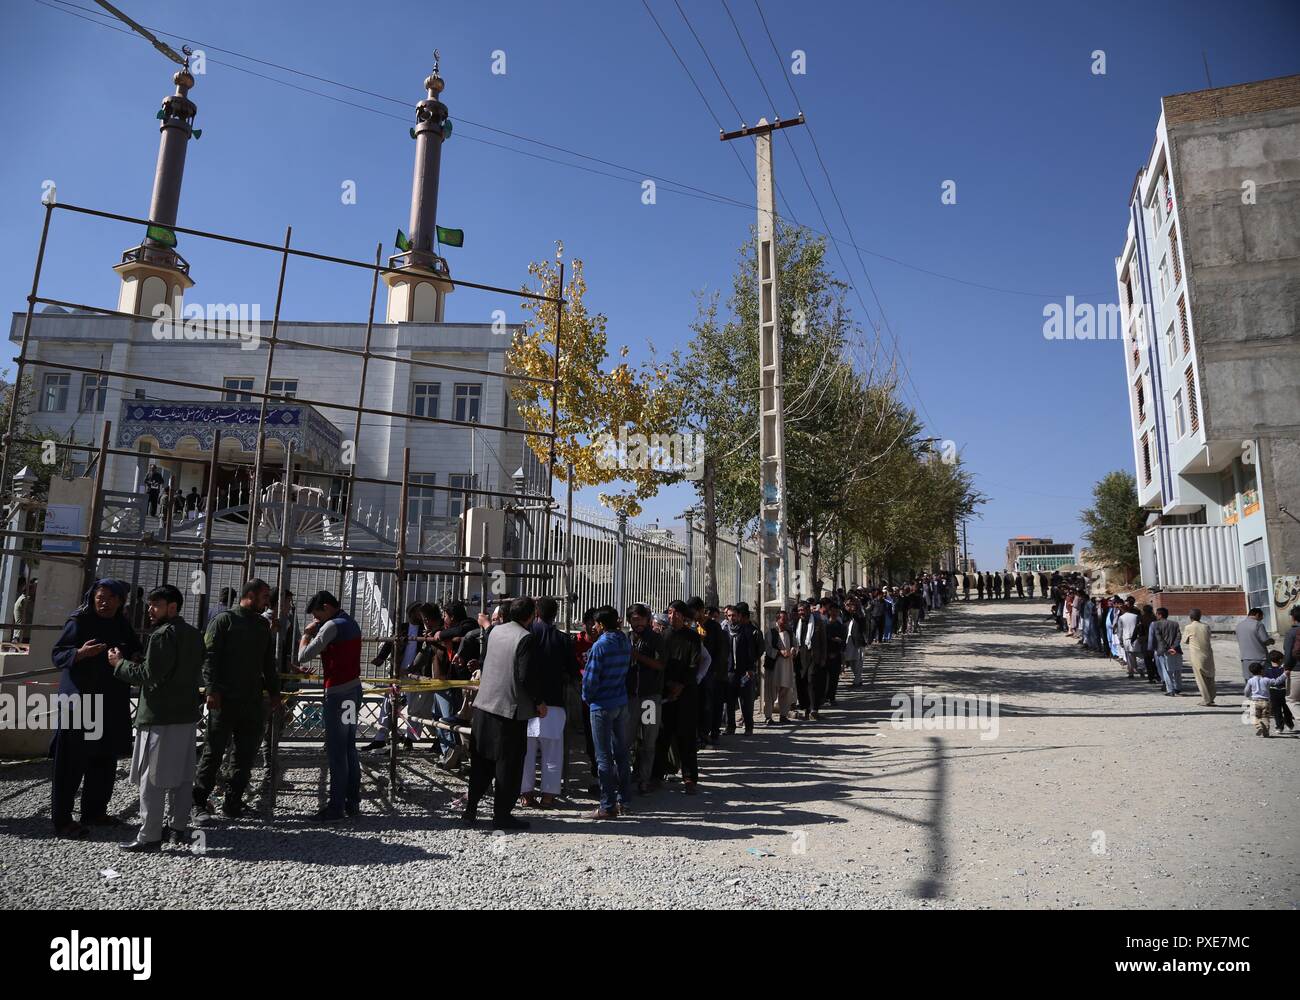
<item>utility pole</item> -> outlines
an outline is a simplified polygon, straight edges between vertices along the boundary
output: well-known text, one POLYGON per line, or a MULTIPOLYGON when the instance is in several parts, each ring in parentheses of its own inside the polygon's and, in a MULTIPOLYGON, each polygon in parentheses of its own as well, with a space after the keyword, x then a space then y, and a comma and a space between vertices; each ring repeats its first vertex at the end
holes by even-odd
POLYGON ((760 562, 760 628, 765 630, 775 621, 776 613, 785 608, 789 583, 786 556, 784 410, 778 269, 775 242, 775 185, 773 175, 771 133, 779 129, 804 124, 802 112, 794 119, 769 123, 764 117, 754 126, 719 135, 723 142, 753 135, 756 152, 758 290, 759 294, 759 437, 761 468, 760 525, 759 540, 760 562))

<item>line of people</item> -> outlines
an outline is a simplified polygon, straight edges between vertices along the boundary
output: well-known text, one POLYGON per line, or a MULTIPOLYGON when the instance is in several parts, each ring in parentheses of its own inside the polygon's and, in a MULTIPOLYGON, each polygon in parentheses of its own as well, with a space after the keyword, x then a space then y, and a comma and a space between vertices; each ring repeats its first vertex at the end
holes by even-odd
POLYGON ((479 806, 489 787, 494 786, 492 826, 498 830, 520 830, 529 824, 513 814, 517 807, 552 808, 560 794, 566 723, 581 727, 596 784, 587 789, 599 802, 588 818, 604 821, 630 815, 634 796, 655 794, 671 776, 679 777, 685 795, 699 793, 699 753, 717 747, 723 736, 753 735, 759 705, 766 727, 818 719, 824 707, 835 705, 842 675, 852 673, 854 687, 862 684, 862 656, 866 645, 920 629, 925 613, 943 607, 952 592, 952 578, 935 574, 904 585, 843 590, 781 611, 763 635, 744 601, 718 610, 697 597, 671 602, 661 614, 638 602, 626 609, 627 631, 616 609, 606 606, 584 612, 582 630, 573 637, 555 627, 556 603, 552 598, 520 598, 499 609, 485 639, 477 693, 473 698, 469 790, 459 805, 465 825, 477 823, 479 806))
MULTIPOLYGON (((451 771, 468 762, 469 782, 461 817, 472 824, 481 798, 495 784, 493 826, 516 830, 524 823, 510 815, 517 805, 551 807, 559 796, 566 729, 582 727, 594 778, 595 820, 627 815, 632 793, 651 794, 675 774, 688 795, 698 791, 698 753, 739 732, 754 733, 756 705, 769 727, 818 718, 826 706, 834 706, 844 672, 860 686, 865 646, 919 630, 927 612, 941 608, 953 592, 953 578, 939 573, 904 584, 841 590, 782 612, 763 635, 744 602, 716 610, 698 598, 674 601, 660 614, 639 603, 627 608, 627 628, 612 607, 590 609, 576 636, 557 627, 558 601, 520 597, 472 620, 463 605, 412 604, 405 627, 370 663, 380 669, 393 657, 400 677, 477 681, 476 689, 407 693, 405 719, 397 719, 400 693, 393 688, 372 751, 389 739, 437 735, 438 764, 451 771), (462 742, 455 725, 468 725, 471 739, 462 742)), ((150 627, 143 643, 128 615, 129 586, 118 579, 97 580, 67 621, 53 651, 62 694, 102 698, 103 739, 91 740, 81 728, 58 729, 53 740, 52 821, 58 837, 85 838, 93 827, 121 825, 108 811, 119 757, 131 757, 131 780, 139 788, 141 825, 126 850, 145 851, 189 843, 191 821, 201 824, 217 813, 209 797, 222 787, 221 815, 241 818, 254 760, 268 735, 271 716, 286 718, 282 695, 298 687, 292 676, 320 661, 328 793, 314 819, 334 823, 360 811, 361 774, 356 735, 362 700, 361 629, 330 592, 320 591, 307 602, 307 625, 298 628, 292 596, 256 579, 225 595, 202 632, 182 618, 185 595, 169 584, 152 590, 145 599, 150 627), (196 751, 195 730, 206 708, 201 753, 196 751), (130 690, 140 689, 132 736, 130 690), (80 792, 81 820, 72 818, 80 792)))
POLYGON ((969 600, 973 589, 978 600, 989 599, 1010 599, 1013 595, 1018 598, 1034 598, 1036 585, 1044 596, 1049 592, 1050 578, 1046 572, 1016 571, 990 572, 989 571, 957 574, 965 600, 969 600))
MULTIPOLYGON (((1181 696, 1183 665, 1190 665, 1203 707, 1215 707, 1218 688, 1212 633, 1199 608, 1189 608, 1185 626, 1170 616, 1168 608, 1136 603, 1135 596, 1094 595, 1089 580, 1072 575, 1051 588, 1051 613, 1057 628, 1090 652, 1110 658, 1126 668, 1127 676, 1160 687, 1165 697, 1181 696)), ((1291 624, 1280 649, 1269 649, 1277 643, 1263 624, 1263 609, 1253 607, 1235 628, 1246 698, 1258 736, 1270 736, 1270 720, 1280 733, 1295 732, 1295 721, 1287 697, 1300 695, 1292 683, 1292 671, 1300 657, 1300 608, 1291 608, 1291 624)))

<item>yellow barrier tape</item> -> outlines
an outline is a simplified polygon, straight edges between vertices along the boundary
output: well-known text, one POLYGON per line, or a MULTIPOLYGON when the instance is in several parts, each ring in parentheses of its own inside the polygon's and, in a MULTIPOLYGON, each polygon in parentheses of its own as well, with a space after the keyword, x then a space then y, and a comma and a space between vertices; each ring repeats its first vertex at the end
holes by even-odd
MULTIPOLYGON (((362 684, 373 689, 385 689, 395 686, 401 691, 431 692, 478 687, 478 682, 466 680, 445 680, 441 679, 404 677, 398 678, 375 678, 361 677, 362 684)), ((324 675, 312 673, 285 673, 280 675, 281 680, 320 682, 324 680, 324 675)))

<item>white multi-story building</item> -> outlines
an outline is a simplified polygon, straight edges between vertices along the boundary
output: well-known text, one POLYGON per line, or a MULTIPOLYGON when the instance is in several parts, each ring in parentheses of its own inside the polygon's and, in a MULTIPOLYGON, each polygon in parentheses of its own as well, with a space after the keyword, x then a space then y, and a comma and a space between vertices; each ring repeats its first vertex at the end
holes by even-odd
POLYGON ((1300 344, 1300 75, 1165 97, 1150 156, 1133 181, 1124 249, 1115 264, 1125 328, 1124 350, 1139 501, 1151 513, 1141 543, 1143 584, 1169 590, 1220 591, 1219 606, 1208 592, 1197 599, 1209 613, 1228 615, 1259 605, 1274 619, 1284 605, 1272 601, 1276 581, 1300 569, 1300 344))
MULTIPOLYGON (((416 106, 416 143, 409 248, 389 261, 375 324, 279 321, 272 365, 268 370, 273 303, 247 303, 235 289, 206 293, 201 322, 191 321, 199 298, 191 292, 207 241, 181 235, 195 267, 177 252, 175 232, 185 153, 197 109, 188 96, 194 78, 183 69, 159 113, 161 141, 147 235, 116 264, 116 309, 109 315, 47 304, 33 318, 28 337, 24 383, 34 394, 29 427, 60 441, 97 445, 104 421, 111 421, 111 447, 142 451, 142 456, 113 455, 105 465, 105 489, 119 495, 140 494, 149 464, 156 464, 174 490, 206 494, 211 481, 224 501, 248 495, 259 425, 266 429, 261 488, 280 480, 290 445, 299 481, 339 508, 352 462, 358 478, 400 480, 405 448, 411 449, 408 524, 455 523, 468 497, 433 487, 549 493, 549 476, 514 428, 523 428, 506 379, 486 373, 503 372, 515 325, 444 322, 445 299, 454 289, 447 263, 435 250, 440 146, 450 133, 437 67, 425 82, 427 97, 416 106), (357 405, 365 365, 363 415, 329 404, 357 405), (214 477, 210 459, 217 431, 222 437, 214 477), (262 392, 270 395, 263 418, 262 392)), ((358 482, 351 505, 390 534, 398 519, 398 488, 358 482)), ((76 475, 86 468, 91 454, 67 450, 66 471, 76 475)), ((9 339, 22 342, 26 316, 18 312, 9 339)))

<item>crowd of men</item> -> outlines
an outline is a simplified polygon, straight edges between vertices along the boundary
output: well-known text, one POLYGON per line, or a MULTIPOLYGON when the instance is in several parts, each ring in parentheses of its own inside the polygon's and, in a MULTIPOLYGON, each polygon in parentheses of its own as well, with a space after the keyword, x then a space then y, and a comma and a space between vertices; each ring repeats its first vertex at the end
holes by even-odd
MULTIPOLYGON (((1181 696, 1183 665, 1191 666, 1202 706, 1215 707, 1218 685, 1211 631, 1198 607, 1187 610, 1187 624, 1180 624, 1165 607, 1137 603, 1135 596, 1096 594, 1089 580, 1077 575, 1060 578, 1058 573, 1050 583, 1051 614, 1059 631, 1067 633, 1078 645, 1098 655, 1110 657, 1127 670, 1127 676, 1155 686, 1167 697, 1181 696)), ((1279 648, 1263 623, 1263 609, 1253 608, 1234 627, 1246 698, 1257 736, 1269 737, 1271 721, 1280 733, 1295 732, 1295 722, 1287 698, 1300 699, 1300 690, 1292 686, 1292 671, 1300 657, 1300 607, 1292 607, 1288 629, 1279 648)))
MULTIPOLYGON (((512 599, 473 619, 462 604, 411 604, 401 627, 370 662, 393 678, 372 750, 384 748, 388 739, 432 739, 440 768, 469 770, 459 818, 472 825, 490 787, 494 829, 523 829, 515 808, 553 808, 561 795, 567 736, 584 741, 593 779, 587 790, 599 801, 589 818, 603 820, 629 816, 634 796, 652 795, 674 779, 688 796, 698 792, 699 754, 738 734, 753 735, 759 712, 766 727, 818 720, 836 701, 843 675, 861 685, 864 649, 920 630, 926 616, 955 596, 957 578, 937 573, 904 584, 838 589, 780 612, 764 633, 745 602, 716 609, 698 597, 670 602, 661 612, 636 602, 621 615, 611 607, 590 608, 576 634, 557 626, 558 602, 551 597, 512 599)), ((102 698, 102 739, 77 728, 58 728, 53 743, 52 820, 58 837, 87 838, 93 828, 122 825, 109 811, 119 758, 130 757, 130 779, 139 789, 140 825, 123 849, 142 853, 191 842, 191 823, 242 816, 256 754, 287 712, 283 697, 297 689, 309 670, 320 680, 328 791, 315 819, 328 824, 359 814, 362 775, 356 736, 362 700, 362 630, 331 593, 321 590, 308 601, 306 625, 298 627, 291 592, 275 592, 261 579, 224 592, 202 631, 182 616, 186 595, 168 584, 134 596, 121 580, 101 579, 69 617, 52 653, 62 693, 102 698), (147 628, 133 625, 131 608, 147 608, 147 628), (131 689, 140 690, 134 720, 130 708, 131 689), (196 747, 196 728, 206 711, 206 723, 196 747), (220 809, 210 801, 220 787, 220 809)))
POLYGON ((182 617, 185 595, 169 584, 147 594, 148 630, 143 644, 128 614, 130 587, 118 579, 100 579, 89 589, 82 604, 69 616, 52 652, 54 665, 60 669, 60 694, 98 698, 101 726, 96 735, 74 726, 57 728, 53 742, 52 821, 58 837, 84 839, 94 827, 117 827, 122 821, 108 811, 119 757, 131 757, 130 780, 139 787, 141 824, 127 851, 153 851, 165 843, 188 844, 192 813, 201 821, 216 812, 209 800, 225 764, 223 815, 235 819, 247 812, 243 797, 271 715, 283 713, 281 690, 295 685, 281 676, 289 666, 320 658, 323 682, 322 715, 330 777, 328 800, 316 817, 330 822, 360 809, 360 769, 355 736, 361 698, 359 628, 331 593, 319 591, 306 606, 310 621, 301 631, 295 650, 284 649, 284 637, 298 632, 292 620, 292 594, 274 593, 264 581, 252 579, 199 631, 182 617), (206 707, 201 754, 196 749, 196 727, 206 707), (130 692, 139 689, 133 737, 130 692), (80 820, 72 817, 79 791, 81 797, 80 820))

